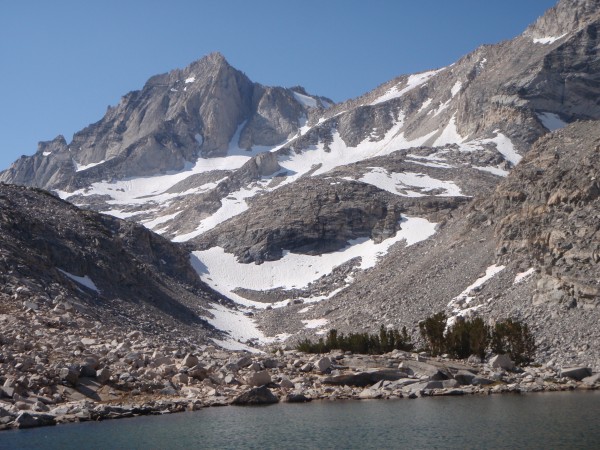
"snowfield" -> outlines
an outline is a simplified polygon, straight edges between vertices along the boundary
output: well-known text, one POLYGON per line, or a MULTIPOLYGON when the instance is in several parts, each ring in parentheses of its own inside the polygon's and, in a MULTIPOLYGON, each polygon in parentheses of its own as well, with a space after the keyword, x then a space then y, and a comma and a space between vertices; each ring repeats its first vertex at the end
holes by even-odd
MULTIPOLYGON (((434 190, 441 189, 442 193, 436 194, 436 196, 445 197, 464 196, 459 188, 453 181, 444 181, 433 178, 425 174, 409 172, 396 173, 394 172, 390 173, 386 169, 378 167, 373 167, 370 172, 365 173, 358 181, 372 185, 396 195, 411 197, 419 197, 424 196, 434 190), (416 187, 417 191, 410 189, 416 187)), ((343 178, 350 180, 352 178, 343 178)))
POLYGON ((88 275, 83 276, 83 277, 72 274, 61 269, 58 269, 62 274, 84 287, 91 290, 96 292, 96 293, 100 294, 100 291, 95 284, 88 275))
POLYGON ((316 108, 318 106, 317 101, 317 100, 312 97, 293 91, 293 95, 296 100, 301 104, 306 107, 312 108, 316 108))
POLYGON ((107 160, 103 160, 95 163, 91 163, 86 165, 82 165, 78 163, 73 159, 73 162, 75 169, 76 172, 80 172, 91 168, 105 163, 106 161, 107 160))
POLYGON ((543 112, 541 113, 537 113, 537 116, 542 123, 544 127, 550 131, 554 131, 563 128, 569 124, 564 121, 556 114, 548 112, 543 112))
POLYGON ((469 317, 478 309, 483 306, 482 304, 473 306, 468 305, 474 300, 476 291, 483 286, 488 281, 503 270, 504 270, 506 266, 491 265, 487 268, 485 275, 477 279, 474 283, 469 286, 460 294, 451 300, 447 305, 454 314, 447 319, 447 329, 451 328, 459 317, 469 317))
POLYGON ((402 96, 406 93, 424 84, 432 77, 446 68, 441 68, 441 69, 410 75, 407 80, 405 85, 400 90, 398 85, 394 86, 381 96, 372 102, 371 105, 379 104, 402 96))
POLYGON ((325 145, 322 143, 294 154, 282 157, 279 162, 280 166, 292 174, 281 185, 291 183, 312 170, 313 176, 327 173, 337 167, 354 163, 369 158, 382 155, 386 155, 398 150, 421 146, 437 132, 435 131, 422 137, 412 140, 406 139, 401 131, 405 120, 401 114, 397 119, 397 123, 385 134, 384 138, 378 141, 374 141, 367 138, 355 147, 348 147, 336 130, 333 134, 333 140, 329 145, 329 149, 325 150, 325 145))
POLYGON ((235 293, 236 289, 241 288, 260 291, 278 288, 286 289, 303 288, 323 276, 331 273, 334 268, 357 257, 362 257, 360 269, 365 270, 374 266, 380 258, 386 254, 392 245, 403 240, 409 246, 426 239, 434 234, 436 224, 422 218, 406 217, 401 222, 402 229, 397 232, 395 236, 377 244, 368 238, 363 238, 350 241, 347 246, 338 251, 315 256, 284 252, 284 256, 279 261, 266 261, 260 265, 239 263, 234 255, 226 253, 221 247, 214 247, 208 250, 192 252, 192 264, 204 282, 220 293, 243 305, 265 308, 267 304, 249 300, 235 293))
POLYGON ((546 45, 551 44, 561 39, 567 35, 567 33, 566 33, 559 36, 550 36, 538 38, 534 38, 533 41, 534 43, 539 44, 546 45))

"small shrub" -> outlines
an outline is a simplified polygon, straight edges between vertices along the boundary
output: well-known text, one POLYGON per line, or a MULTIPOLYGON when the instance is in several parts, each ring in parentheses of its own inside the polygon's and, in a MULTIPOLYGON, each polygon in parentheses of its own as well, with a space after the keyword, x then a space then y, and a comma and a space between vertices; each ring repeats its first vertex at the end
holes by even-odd
POLYGON ((489 327, 484 323, 483 319, 478 317, 471 320, 466 320, 459 317, 453 327, 447 331, 445 338, 445 343, 446 351, 456 358, 464 359, 474 354, 483 359, 490 340, 490 334, 489 327))
POLYGON ((367 333, 351 333, 346 336, 338 332, 334 329, 329 330, 325 340, 321 337, 318 342, 314 343, 308 339, 302 341, 296 346, 297 350, 307 353, 324 353, 334 350, 350 351, 354 353, 369 354, 381 354, 389 352, 395 349, 406 351, 411 351, 413 348, 410 337, 407 332, 404 326, 401 332, 395 329, 386 329, 382 324, 378 333, 371 335, 367 333))
POLYGON ((420 332, 422 337, 427 341, 427 348, 432 355, 436 356, 445 353, 446 349, 446 345, 444 333, 446 328, 447 317, 445 313, 439 312, 419 323, 420 332))
POLYGON ((494 353, 501 354, 507 353, 516 364, 522 364, 532 362, 536 348, 533 336, 529 330, 528 325, 517 320, 509 319, 496 323, 492 333, 491 342, 491 348, 494 353))

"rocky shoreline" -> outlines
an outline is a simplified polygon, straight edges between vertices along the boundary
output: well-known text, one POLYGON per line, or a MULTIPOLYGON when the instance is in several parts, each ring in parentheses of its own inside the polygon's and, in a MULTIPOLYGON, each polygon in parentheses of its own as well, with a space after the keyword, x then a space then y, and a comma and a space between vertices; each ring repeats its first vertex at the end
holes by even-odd
POLYGON ((496 355, 481 363, 472 357, 465 361, 428 357, 422 354, 397 351, 378 356, 333 352, 326 355, 310 355, 292 350, 270 349, 263 353, 225 351, 212 346, 198 346, 193 349, 153 343, 138 332, 131 332, 125 340, 105 342, 92 338, 84 338, 72 343, 78 349, 72 352, 72 363, 44 363, 35 352, 2 353, 0 399, 0 429, 27 428, 73 422, 94 421, 197 410, 213 406, 266 404, 281 402, 306 402, 314 400, 409 399, 432 396, 478 395, 576 390, 594 390, 600 388, 600 373, 594 373, 587 367, 560 368, 549 365, 518 368, 504 355, 496 355))

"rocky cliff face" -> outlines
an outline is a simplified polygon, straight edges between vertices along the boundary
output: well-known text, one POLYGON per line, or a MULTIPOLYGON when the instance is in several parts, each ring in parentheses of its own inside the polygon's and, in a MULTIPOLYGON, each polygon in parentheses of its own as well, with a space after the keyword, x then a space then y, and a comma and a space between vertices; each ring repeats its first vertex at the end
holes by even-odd
POLYGON ((505 182, 500 185, 492 201, 485 205, 485 211, 494 217, 498 238, 498 252, 503 260, 528 257, 540 268, 541 274, 533 300, 537 303, 549 302, 591 308, 600 306, 599 266, 600 258, 600 228, 598 221, 600 186, 598 180, 600 169, 598 158, 600 151, 600 128, 598 122, 580 122, 540 139, 523 161, 505 182))

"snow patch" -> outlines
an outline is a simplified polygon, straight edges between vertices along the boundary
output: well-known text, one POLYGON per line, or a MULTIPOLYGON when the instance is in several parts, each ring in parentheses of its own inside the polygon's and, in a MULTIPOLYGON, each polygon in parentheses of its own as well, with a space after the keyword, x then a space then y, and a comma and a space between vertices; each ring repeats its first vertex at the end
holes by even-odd
POLYGON ((406 157, 405 161, 409 163, 429 167, 450 169, 455 167, 442 161, 446 161, 445 160, 436 155, 422 156, 418 155, 408 154, 406 157))
POLYGON ((95 284, 88 275, 82 277, 74 275, 61 269, 58 269, 61 273, 82 286, 86 288, 96 292, 96 293, 100 294, 100 291, 95 284))
POLYGON ((461 81, 457 81, 454 85, 451 90, 452 97, 454 97, 459 93, 462 88, 462 83, 461 81))
POLYGON ((304 106, 310 108, 316 108, 318 105, 317 100, 312 97, 299 93, 295 91, 292 91, 293 95, 298 102, 304 106))
POLYGON ((503 134, 497 130, 493 131, 497 134, 494 138, 481 141, 482 143, 489 142, 495 143, 497 151, 503 155, 505 159, 512 163, 514 165, 518 164, 523 157, 517 153, 511 141, 508 137, 503 134))
POLYGON ((318 319, 302 320, 302 323, 304 323, 304 327, 308 329, 312 329, 321 328, 325 326, 329 323, 328 319, 322 318, 318 319))
POLYGON ((538 119, 542 122, 543 126, 550 131, 554 131, 563 128, 569 124, 563 121, 557 114, 548 112, 537 113, 538 119))
POLYGON ((52 152, 43 152, 43 156, 48 156, 52 154, 52 152))
POLYGON ((218 329, 226 332, 235 340, 245 342, 245 341, 255 339, 261 342, 266 342, 267 338, 262 331, 258 329, 256 324, 252 318, 245 315, 244 311, 231 309, 219 304, 213 304, 208 311, 215 317, 212 318, 206 317, 207 321, 218 329))
POLYGON ((191 77, 190 77, 186 79, 185 80, 185 84, 187 84, 195 82, 195 77, 193 76, 191 77))
POLYGON ((452 307, 467 299, 474 294, 474 292, 482 286, 489 280, 504 269, 505 266, 492 265, 487 268, 485 275, 477 279, 474 283, 469 286, 460 294, 452 300, 448 305, 448 307, 452 307))
POLYGON ((518 284, 530 278, 535 272, 535 268, 531 267, 533 268, 531 268, 524 272, 518 273, 515 277, 513 284, 518 284))
POLYGON ((452 328, 458 317, 468 317, 476 310, 483 306, 483 304, 472 306, 468 306, 474 299, 477 291, 488 281, 503 270, 505 269, 505 266, 492 265, 487 268, 485 275, 477 279, 474 283, 469 286, 460 294, 454 298, 448 303, 448 307, 452 310, 453 315, 448 318, 446 329, 452 328))
POLYGON ((485 275, 477 279, 476 281, 455 297, 448 303, 448 307, 452 310, 453 315, 449 317, 446 323, 446 331, 455 324, 458 317, 470 317, 475 311, 483 306, 483 304, 468 306, 475 298, 476 293, 482 286, 499 273, 503 271, 506 266, 498 266, 494 264, 488 267, 485 271, 485 275))
POLYGON ((177 211, 177 212, 170 214, 162 216, 160 216, 152 220, 144 221, 140 223, 150 230, 152 230, 157 226, 173 219, 181 213, 183 211, 177 211))
POLYGON ((249 189, 243 188, 230 194, 225 198, 221 200, 221 207, 212 215, 202 220, 194 231, 184 234, 179 235, 172 239, 173 242, 184 242, 198 236, 215 227, 219 224, 248 210, 248 205, 244 199, 252 197, 263 189, 259 186, 255 186, 249 189))
POLYGON ((434 112, 433 110, 433 115, 434 117, 438 115, 442 112, 447 109, 451 101, 451 99, 450 99, 445 102, 439 105, 439 106, 434 112))
POLYGON ((444 146, 450 144, 460 143, 465 139, 458 133, 456 125, 456 119, 453 115, 448 124, 444 129, 440 135, 433 144, 433 146, 444 146))
POLYGON ((534 43, 539 44, 546 45, 551 44, 561 39, 568 34, 566 33, 559 36, 550 36, 539 38, 534 38, 533 41, 534 43))
POLYGON ((493 167, 473 166, 473 168, 482 171, 494 174, 495 175, 502 177, 504 177, 508 176, 509 172, 505 170, 498 167, 493 167))
POLYGON ((318 175, 323 174, 339 166, 351 164, 372 157, 389 154, 397 150, 420 146, 433 136, 435 131, 425 136, 411 140, 406 139, 401 131, 404 123, 404 118, 401 114, 394 125, 381 140, 377 141, 367 138, 355 147, 348 147, 343 140, 337 130, 333 132, 333 139, 326 150, 323 143, 311 147, 299 153, 294 153, 280 158, 279 163, 281 167, 294 174, 286 179, 280 186, 293 182, 309 171, 313 170, 312 175, 318 175))
POLYGON ((88 165, 82 165, 78 163, 73 159, 73 163, 75 167, 75 172, 80 172, 91 168, 102 164, 106 162, 106 160, 103 160, 99 162, 87 164, 88 165))
POLYGON ((409 197, 419 197, 430 191, 438 189, 441 189, 445 192, 435 195, 441 197, 448 197, 463 196, 459 187, 452 181, 445 181, 436 179, 425 174, 409 172, 395 173, 390 173, 386 169, 378 167, 372 167, 370 172, 365 173, 358 181, 376 186, 381 189, 397 195, 409 197), (406 188, 410 186, 418 188, 420 192, 415 192, 406 188))
POLYGON ((371 103, 373 105, 380 104, 395 98, 399 98, 406 93, 427 82, 432 77, 446 68, 441 69, 435 70, 412 75, 409 76, 403 88, 399 89, 397 85, 391 88, 371 103))
POLYGON ((503 155, 504 159, 510 162, 514 165, 518 164, 523 157, 519 154, 518 154, 509 138, 500 132, 500 130, 496 130, 493 132, 497 135, 492 138, 475 140, 462 143, 459 146, 460 151, 467 152, 473 152, 482 149, 487 144, 494 144, 498 152, 503 155))
POLYGON ((423 103, 418 111, 419 112, 421 112, 425 109, 432 103, 432 99, 430 98, 423 103))

